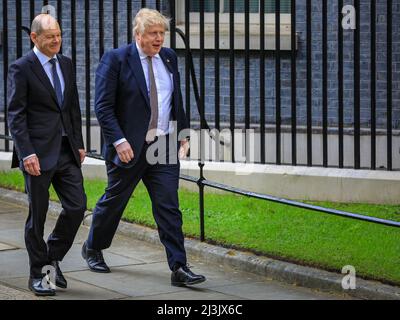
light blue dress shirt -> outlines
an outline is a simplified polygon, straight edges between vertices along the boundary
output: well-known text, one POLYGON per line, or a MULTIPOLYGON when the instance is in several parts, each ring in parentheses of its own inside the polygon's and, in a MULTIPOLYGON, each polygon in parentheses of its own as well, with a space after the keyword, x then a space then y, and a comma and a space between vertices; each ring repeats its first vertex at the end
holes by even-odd
POLYGON ((57 59, 56 60, 56 67, 58 76, 60 80, 62 93, 64 93, 65 85, 65 84, 64 80, 59 61, 58 62, 57 55, 53 56, 55 57, 50 58, 41 52, 37 49, 36 45, 33 49, 34 52, 38 58, 52 85, 54 88, 54 83, 52 73, 52 66, 50 62, 49 61, 53 58, 57 59))

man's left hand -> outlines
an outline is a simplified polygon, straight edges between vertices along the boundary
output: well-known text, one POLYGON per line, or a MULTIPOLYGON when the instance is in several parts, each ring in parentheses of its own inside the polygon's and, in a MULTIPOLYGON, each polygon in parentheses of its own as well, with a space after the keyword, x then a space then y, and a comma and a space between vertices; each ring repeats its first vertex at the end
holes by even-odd
POLYGON ((181 145, 179 151, 178 156, 180 160, 183 160, 187 158, 189 149, 190 148, 189 141, 186 139, 180 142, 181 145))
POLYGON ((79 150, 80 160, 82 164, 86 156, 86 153, 84 149, 79 149, 78 152, 79 150))

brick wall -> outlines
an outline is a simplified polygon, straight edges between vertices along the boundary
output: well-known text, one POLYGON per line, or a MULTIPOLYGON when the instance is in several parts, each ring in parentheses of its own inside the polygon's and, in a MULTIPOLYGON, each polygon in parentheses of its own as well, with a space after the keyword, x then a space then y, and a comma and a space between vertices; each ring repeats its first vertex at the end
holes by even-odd
MULTIPOLYGON (((88 44, 91 51, 91 107, 93 111, 94 83, 94 74, 99 61, 98 40, 98 1, 90 1, 91 13, 89 22, 91 30, 89 43, 85 39, 84 1, 76 0, 77 18, 77 76, 82 109, 86 107, 85 96, 85 49, 88 44)), ((312 23, 313 36, 312 47, 313 94, 312 105, 313 125, 321 125, 322 119, 322 2, 314 0, 312 23)), ((337 53, 337 1, 328 1, 328 121, 331 126, 337 125, 338 110, 337 53)), ((386 1, 377 1, 377 125, 382 128, 386 127, 386 96, 387 92, 386 75, 386 1)), ((370 125, 370 46, 369 0, 361 0, 361 120, 363 128, 370 125)), ((297 58, 297 123, 304 126, 306 119, 306 13, 305 0, 297 0, 297 31, 299 35, 297 58)), ((400 126, 400 2, 394 0, 393 12, 393 124, 396 129, 400 126)), ((344 29, 344 107, 345 124, 350 127, 353 122, 353 31, 344 29)), ((273 123, 275 118, 275 57, 273 52, 267 52, 265 72, 266 78, 266 118, 268 123, 273 123)), ((237 52, 235 60, 235 120, 241 123, 244 119, 244 52, 237 52)), ((281 71, 282 87, 282 123, 290 123, 291 91, 290 56, 283 51, 282 56, 281 71)), ((258 52, 252 52, 250 64, 250 106, 252 123, 257 123, 259 119, 259 61, 258 52)), ((221 107, 221 120, 229 121, 230 98, 229 73, 229 53, 221 51, 220 69, 221 77, 220 101, 221 107)), ((207 119, 213 122, 215 101, 214 90, 214 53, 209 51, 206 55, 206 96, 205 100, 207 119)), ((71 46, 70 1, 62 1, 63 11, 62 21, 64 54, 71 57, 71 46)), ((9 46, 8 51, 10 64, 16 57, 15 6, 15 1, 8 1, 9 46)), ((113 45, 113 36, 112 1, 106 0, 104 4, 105 12, 105 49, 110 49, 113 45)), ((118 1, 119 35, 119 46, 127 43, 127 18, 126 1, 118 1)), ((22 0, 22 26, 30 26, 30 9, 28 0, 22 0)), ((182 90, 185 95, 184 52, 178 51, 180 61, 182 90)), ((3 97, 3 47, 0 47, 0 97, 3 97)), ((23 53, 29 52, 30 47, 29 35, 23 33, 23 53)), ((191 104, 192 120, 198 119, 197 107, 192 93, 191 104)), ((197 76, 199 74, 199 53, 194 50, 194 56, 197 76)), ((141 1, 133 1, 133 16, 139 8, 141 1)), ((0 2, 0 31, 3 24, 3 8, 0 2)), ((39 13, 42 1, 36 1, 35 14, 39 13)), ((155 1, 147 1, 149 7, 155 7, 155 1)), ((50 5, 56 6, 56 1, 49 1, 50 5)), ((0 109, 3 105, 3 98, 0 99, 0 109)), ((343 1, 347 4, 352 4, 352 1, 343 1)))

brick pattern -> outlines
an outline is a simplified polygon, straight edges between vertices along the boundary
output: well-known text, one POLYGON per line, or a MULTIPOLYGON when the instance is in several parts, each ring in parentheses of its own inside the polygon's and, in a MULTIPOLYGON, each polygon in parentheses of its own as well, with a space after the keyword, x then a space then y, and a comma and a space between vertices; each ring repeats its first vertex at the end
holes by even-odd
MULTIPOLYGON (((98 1, 90 1, 90 42, 86 42, 84 29, 85 23, 84 0, 76 0, 77 50, 77 77, 82 110, 86 107, 85 96, 85 48, 89 44, 91 55, 91 107, 93 111, 95 71, 99 60, 98 39, 98 1)), ((312 56, 313 96, 312 103, 313 125, 322 125, 322 2, 313 0, 312 32, 313 30, 312 56)), ((377 127, 386 128, 387 83, 386 78, 387 67, 386 62, 386 1, 377 1, 377 127)), ((337 46, 337 1, 328 1, 328 121, 330 126, 336 126, 338 117, 337 46)), ((361 0, 361 117, 362 127, 370 127, 370 13, 369 0, 361 0)), ((297 0, 297 31, 299 35, 297 58, 297 124, 303 126, 306 122, 306 0, 297 0)), ((400 124, 400 4, 395 0, 392 8, 393 20, 393 126, 398 129, 400 124)), ((353 126, 353 67, 353 31, 344 29, 344 113, 346 126, 353 126)), ((229 121, 230 100, 229 53, 221 50, 220 71, 221 75, 219 96, 221 121, 229 121)), ((290 55, 286 52, 282 52, 281 72, 282 86, 281 93, 282 113, 282 124, 291 122, 291 84, 290 55)), ((265 71, 266 81, 266 115, 267 123, 275 123, 275 52, 267 52, 265 71)), ((244 122, 245 83, 244 78, 244 52, 237 52, 235 60, 235 121, 244 122)), ((260 99, 259 90, 259 52, 252 52, 250 64, 250 103, 251 121, 258 124, 260 99)), ((205 102, 207 119, 213 124, 215 109, 214 53, 209 51, 206 55, 205 86, 206 97, 205 102)), ((8 53, 10 63, 16 58, 15 1, 8 1, 9 46, 8 53)), ((64 54, 71 57, 70 1, 62 1, 63 11, 62 21, 64 54)), ((105 35, 104 44, 106 50, 113 47, 113 21, 112 17, 113 1, 107 0, 104 2, 105 18, 105 35)), ((127 43, 127 1, 118 1, 118 14, 119 46, 127 43)), ((22 25, 30 27, 30 9, 28 0, 22 0, 22 25)), ((185 70, 184 51, 178 51, 183 95, 185 95, 185 70)), ((195 120, 199 119, 194 97, 192 92, 191 97, 191 118, 195 120)), ((29 52, 30 46, 28 35, 23 33, 23 53, 29 52)), ((3 83, 3 47, 0 47, 0 78, 3 83)), ((199 82, 199 53, 195 51, 194 56, 197 77, 199 82)), ((132 11, 133 17, 140 7, 141 1, 133 1, 132 11)), ((0 30, 3 24, 3 8, 0 2, 0 30)), ((35 14, 39 13, 41 1, 36 1, 35 14)), ((155 8, 155 0, 148 1, 147 6, 155 8)), ((0 85, 0 96, 4 97, 3 85, 0 85)), ((167 1, 162 1, 163 8, 167 8, 167 1)), ((56 6, 56 1, 49 1, 50 5, 56 6)), ((3 98, 0 102, 0 108, 3 108, 3 98)))

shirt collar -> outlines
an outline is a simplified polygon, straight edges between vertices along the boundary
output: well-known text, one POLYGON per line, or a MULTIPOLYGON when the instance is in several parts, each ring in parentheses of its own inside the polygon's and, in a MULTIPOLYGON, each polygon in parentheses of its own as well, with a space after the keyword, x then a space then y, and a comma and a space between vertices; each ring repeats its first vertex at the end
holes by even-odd
MULTIPOLYGON (((33 49, 34 52, 38 58, 42 66, 44 65, 52 59, 50 58, 44 54, 35 46, 33 49)), ((57 61, 57 55, 54 55, 53 58, 55 58, 57 61)))
MULTIPOLYGON (((136 41, 135 45, 136 43, 136 47, 137 49, 141 60, 147 59, 147 55, 143 52, 138 43, 136 41)), ((161 55, 157 54, 153 57, 158 58, 160 58, 160 56, 161 55)))

